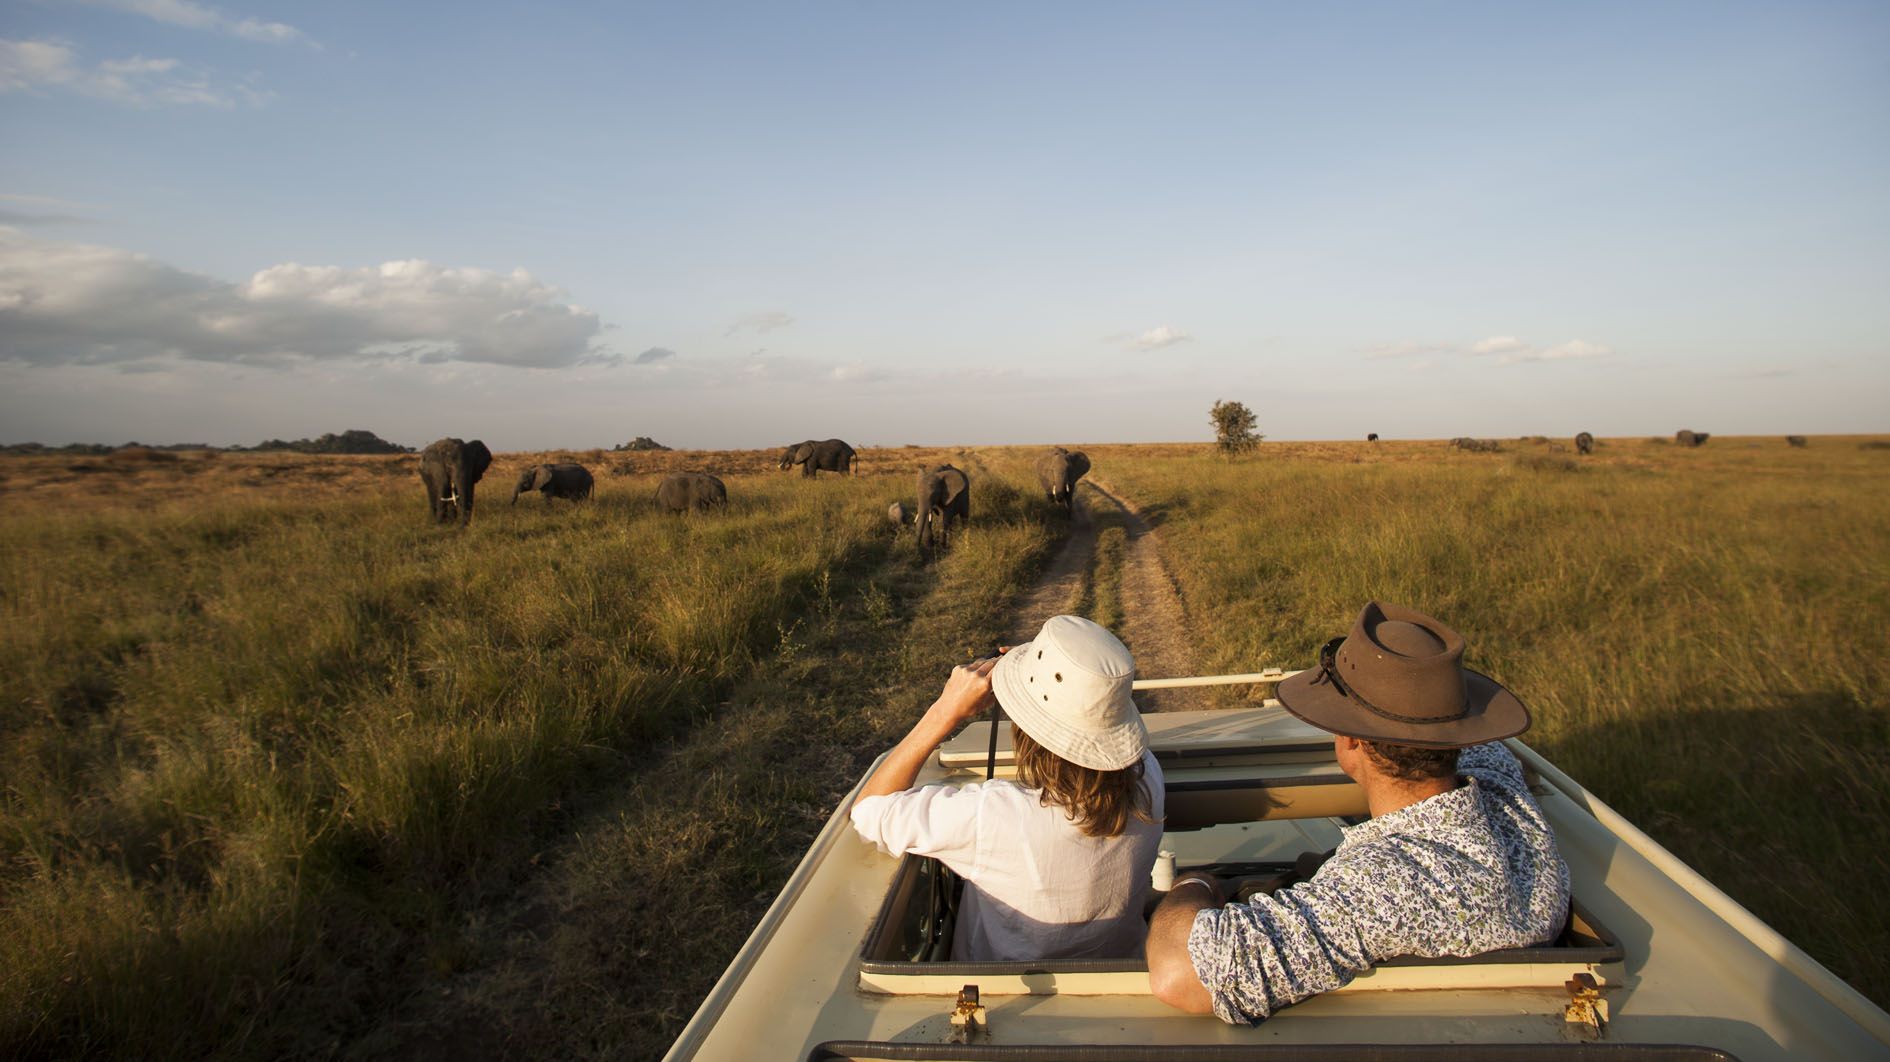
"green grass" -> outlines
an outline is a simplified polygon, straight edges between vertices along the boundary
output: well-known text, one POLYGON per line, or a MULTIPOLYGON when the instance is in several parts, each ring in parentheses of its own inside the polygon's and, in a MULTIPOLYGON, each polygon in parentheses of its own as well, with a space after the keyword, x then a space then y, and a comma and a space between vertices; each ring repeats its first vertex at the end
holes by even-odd
POLYGON ((1439 452, 1413 461, 1260 456, 1231 463, 1207 457, 1098 460, 1098 466, 1158 523, 1209 671, 1306 666, 1324 639, 1345 632, 1364 601, 1378 599, 1419 607, 1456 627, 1469 640, 1469 664, 1509 684, 1533 710, 1535 726, 1525 739, 1879 1004, 1890 1001, 1890 908, 1879 885, 1890 880, 1890 662, 1882 636, 1890 627, 1890 501, 1882 456, 1841 448, 1723 448, 1690 452, 1614 443, 1602 453, 1635 459, 1575 462, 1536 452, 1497 457, 1439 452))
MULTIPOLYGON (((465 929, 515 897, 542 855, 598 803, 643 790, 638 774, 677 757, 727 774, 709 824, 651 824, 653 843, 683 853, 701 848, 693 828, 729 834, 728 886, 763 893, 784 874, 781 815, 821 794, 776 786, 761 752, 805 738, 794 695, 853 682, 810 655, 831 648, 836 617, 859 612, 859 648, 907 669, 927 660, 936 673, 945 643, 990 642, 988 628, 1049 542, 1026 496, 987 473, 973 490, 981 521, 932 569, 884 527, 884 483, 760 476, 732 481, 729 512, 683 519, 653 512, 640 491, 616 491, 586 506, 486 506, 467 530, 427 527, 407 489, 303 504, 223 498, 193 509, 18 515, 0 521, 0 778, 0 1054, 315 1055, 378 1034, 416 992, 478 958, 465 929), (748 747, 706 757, 702 750, 748 733, 728 699, 742 689, 772 689, 778 718, 748 747), (949 586, 951 623, 929 621, 921 603, 949 586)), ((857 760, 892 725, 876 713, 830 731, 857 760)), ((673 1035, 677 1013, 665 1012, 651 1036, 673 1035)))

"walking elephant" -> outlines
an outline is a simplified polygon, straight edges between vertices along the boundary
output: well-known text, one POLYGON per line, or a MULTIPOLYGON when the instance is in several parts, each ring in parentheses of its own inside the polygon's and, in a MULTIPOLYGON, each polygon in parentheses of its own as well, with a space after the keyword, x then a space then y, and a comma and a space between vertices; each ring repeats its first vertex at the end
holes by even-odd
POLYGON ((922 552, 929 551, 936 535, 937 543, 942 547, 948 546, 953 523, 967 521, 969 516, 969 477, 963 472, 948 463, 924 468, 919 475, 917 512, 915 517, 917 541, 922 552), (935 520, 938 526, 935 533, 933 526, 935 520))
POLYGON ((727 502, 727 489, 720 479, 710 474, 695 472, 683 472, 669 475, 658 485, 657 496, 659 507, 670 512, 703 511, 715 506, 725 506, 727 502))
POLYGON ((511 504, 516 505, 519 494, 530 491, 538 491, 550 498, 561 498, 577 501, 589 498, 595 484, 592 474, 582 466, 574 463, 557 463, 531 466, 522 471, 512 494, 511 504))
POLYGON ((1069 512, 1073 506, 1074 488, 1078 480, 1090 470, 1090 461, 1082 451, 1069 451, 1061 447, 1057 447, 1037 461, 1036 470, 1040 483, 1051 503, 1069 512))
POLYGON ((1577 452, 1582 455, 1590 455, 1594 445, 1594 438, 1591 433, 1585 431, 1577 434, 1574 438, 1574 442, 1577 452))
POLYGON ((780 469, 785 470, 797 464, 801 466, 803 477, 813 478, 818 470, 834 471, 843 474, 849 474, 856 455, 852 447, 840 439, 830 439, 822 441, 807 440, 787 447, 783 452, 779 465, 780 469))
POLYGON ((492 463, 492 453, 479 439, 468 442, 449 437, 438 440, 427 446, 422 452, 419 471, 427 490, 431 515, 435 522, 446 522, 456 519, 462 526, 470 523, 474 501, 474 486, 492 463))

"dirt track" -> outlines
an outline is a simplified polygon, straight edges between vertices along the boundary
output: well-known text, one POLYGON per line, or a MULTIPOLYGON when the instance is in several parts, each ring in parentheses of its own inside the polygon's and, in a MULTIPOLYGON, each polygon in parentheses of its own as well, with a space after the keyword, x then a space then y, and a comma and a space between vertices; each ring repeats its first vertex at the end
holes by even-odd
MULTIPOLYGON (((1103 482, 1087 478, 1079 483, 1069 536, 1055 558, 1028 594, 1021 599, 1011 634, 1012 644, 1031 638, 1049 616, 1081 610, 1093 580, 1112 578, 1118 580, 1122 619, 1114 631, 1135 655, 1139 677, 1152 678, 1195 674, 1194 661, 1188 649, 1186 611, 1161 558, 1160 535, 1139 511, 1103 482), (1112 522, 1124 528, 1124 545, 1119 572, 1096 572, 1099 531, 1112 522)), ((1165 691, 1145 691, 1136 698, 1146 712, 1199 706, 1185 703, 1186 695, 1165 691)))

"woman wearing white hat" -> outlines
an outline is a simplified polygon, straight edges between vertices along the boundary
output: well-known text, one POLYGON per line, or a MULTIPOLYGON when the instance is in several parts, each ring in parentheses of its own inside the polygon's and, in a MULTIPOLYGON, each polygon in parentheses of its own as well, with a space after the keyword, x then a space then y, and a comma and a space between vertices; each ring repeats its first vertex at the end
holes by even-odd
POLYGON ((1125 646, 1104 628, 1077 616, 1049 619, 1035 639, 1002 655, 955 668, 938 699, 867 781, 850 817, 860 835, 892 855, 934 856, 967 881, 951 952, 954 960, 987 961, 1139 956, 1145 931, 1143 910, 1161 837, 1165 784, 1130 692, 1135 663, 1125 646), (989 707, 993 696, 1011 719, 1018 778, 910 788, 923 764, 941 742, 989 707))

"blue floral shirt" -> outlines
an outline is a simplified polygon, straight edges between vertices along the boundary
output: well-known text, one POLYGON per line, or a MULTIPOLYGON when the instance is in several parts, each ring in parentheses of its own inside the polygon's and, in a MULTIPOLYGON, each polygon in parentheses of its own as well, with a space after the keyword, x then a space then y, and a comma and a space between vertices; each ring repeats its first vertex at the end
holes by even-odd
POLYGON ((1251 901, 1198 912, 1187 943, 1195 971, 1211 995, 1215 1014, 1229 1023, 1254 1023, 1289 1004, 1343 985, 1380 960, 1402 956, 1463 956, 1547 942, 1562 929, 1568 910, 1568 871, 1540 808, 1529 793, 1518 760, 1498 742, 1464 749, 1457 768, 1467 785, 1346 829, 1336 851, 1310 880, 1251 901))

